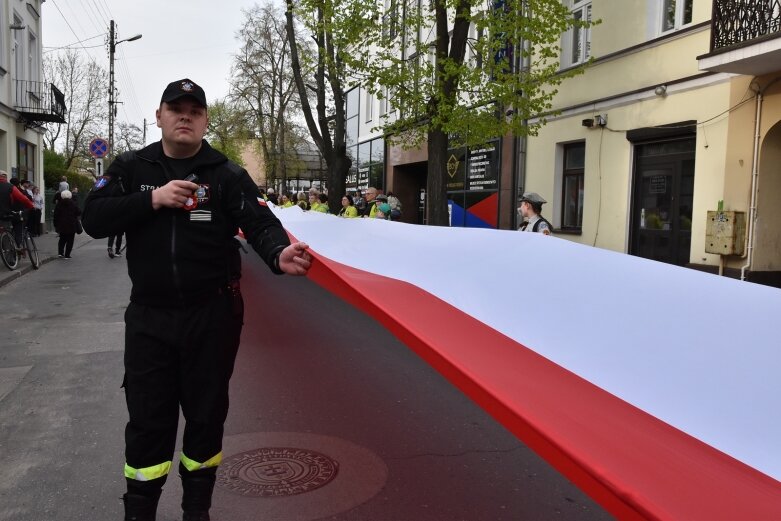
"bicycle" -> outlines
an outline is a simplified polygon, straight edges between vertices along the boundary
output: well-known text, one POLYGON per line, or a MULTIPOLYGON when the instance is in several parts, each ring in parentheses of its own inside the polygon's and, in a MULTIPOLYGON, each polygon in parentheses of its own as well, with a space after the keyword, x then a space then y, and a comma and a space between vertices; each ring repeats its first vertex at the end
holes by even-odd
POLYGON ((8 269, 13 270, 18 266, 20 256, 26 254, 30 261, 33 269, 37 269, 41 266, 40 258, 37 246, 24 223, 23 212, 11 212, 10 220, 14 221, 18 220, 22 225, 23 233, 21 246, 17 244, 12 232, 7 229, 4 225, 0 224, 0 257, 8 269))

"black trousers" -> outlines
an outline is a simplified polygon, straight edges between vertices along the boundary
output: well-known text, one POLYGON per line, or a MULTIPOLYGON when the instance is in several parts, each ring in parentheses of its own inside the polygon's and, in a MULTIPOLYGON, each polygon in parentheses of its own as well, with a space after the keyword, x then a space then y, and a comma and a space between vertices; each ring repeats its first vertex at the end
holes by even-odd
POLYGON ((75 237, 75 233, 65 234, 61 232, 58 241, 58 254, 65 256, 70 256, 74 243, 75 237))
POLYGON ((113 235, 108 237, 108 249, 112 249, 114 246, 115 238, 116 240, 116 252, 120 252, 122 245, 123 238, 123 234, 119 234, 115 236, 113 235))
MULTIPOLYGON (((243 323, 243 306, 238 306, 228 291, 204 301, 179 308, 158 308, 131 303, 125 312, 126 331, 125 354, 125 388, 129 419, 125 432, 126 450, 126 464, 134 469, 145 469, 173 461, 180 406, 185 420, 182 453, 191 460, 205 462, 221 452, 224 423, 229 405, 229 381, 232 375, 243 323)), ((163 485, 166 475, 150 482, 128 479, 128 490, 134 488, 149 493, 163 485)))

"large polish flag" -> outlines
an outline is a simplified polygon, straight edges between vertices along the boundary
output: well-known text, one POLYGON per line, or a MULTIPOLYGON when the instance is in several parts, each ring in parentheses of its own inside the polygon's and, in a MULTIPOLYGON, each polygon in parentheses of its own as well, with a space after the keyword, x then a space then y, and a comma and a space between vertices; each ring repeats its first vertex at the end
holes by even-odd
POLYGON ((309 277, 375 318, 547 461, 620 519, 728 520, 732 521, 781 520, 781 291, 541 235, 500 230, 430 227, 370 219, 344 219, 294 208, 272 208, 293 238, 309 243, 314 260, 309 277))

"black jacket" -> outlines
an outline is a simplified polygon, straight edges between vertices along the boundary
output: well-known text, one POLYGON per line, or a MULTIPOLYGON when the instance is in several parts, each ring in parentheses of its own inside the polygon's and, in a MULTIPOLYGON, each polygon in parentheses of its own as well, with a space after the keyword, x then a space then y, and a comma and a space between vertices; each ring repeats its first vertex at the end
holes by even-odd
POLYGON ((76 203, 71 199, 62 199, 55 207, 53 211, 53 224, 58 233, 65 235, 77 233, 77 224, 78 218, 81 212, 76 203))
POLYGON ((278 259, 280 253, 290 242, 279 221, 268 208, 258 203, 259 191, 247 172, 204 142, 187 173, 196 173, 200 185, 207 190, 194 210, 163 208, 155 211, 152 206, 152 190, 168 183, 175 174, 166 166, 161 141, 139 151, 122 154, 114 160, 104 176, 96 184, 87 197, 82 221, 85 231, 94 238, 102 238, 124 232, 126 236, 128 269, 132 284, 131 301, 154 306, 175 306, 190 303, 218 292, 240 276, 239 243, 234 238, 240 226, 247 240, 274 272, 279 274, 278 259))

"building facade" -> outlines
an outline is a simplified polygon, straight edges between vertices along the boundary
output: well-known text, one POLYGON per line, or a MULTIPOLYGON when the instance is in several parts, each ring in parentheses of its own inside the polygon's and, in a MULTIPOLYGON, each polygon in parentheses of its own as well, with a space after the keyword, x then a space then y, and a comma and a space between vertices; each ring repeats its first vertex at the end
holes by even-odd
MULTIPOLYGON (((449 181, 453 225, 514 229, 518 223, 516 200, 525 191, 537 192, 548 201, 542 214, 554 224, 557 236, 572 241, 665 262, 777 285, 781 282, 781 173, 773 166, 781 151, 781 0, 562 0, 576 19, 596 21, 590 28, 575 28, 562 35, 560 65, 563 72, 588 62, 584 73, 565 80, 557 89, 552 114, 537 134, 524 139, 507 136, 473 150, 451 152, 456 181, 449 181)), ((413 151, 387 145, 376 127, 385 107, 359 87, 348 93, 348 135, 357 165, 353 181, 357 189, 372 185, 395 192, 412 212, 405 212, 404 221, 422 223, 427 170, 425 146, 413 151)))
POLYGON ((65 103, 63 94, 53 85, 44 81, 42 64, 41 7, 44 0, 2 0, 0 7, 0 169, 6 170, 10 176, 29 180, 40 187, 44 187, 43 168, 43 129, 41 125, 47 122, 65 122, 65 103))
POLYGON ((562 38, 562 69, 592 59, 585 73, 562 83, 554 107, 560 114, 550 118, 536 137, 529 138, 522 176, 524 189, 538 192, 551 203, 544 209, 560 236, 578 242, 665 262, 771 283, 781 272, 781 175, 770 166, 777 152, 779 112, 778 58, 768 58, 779 29, 779 1, 760 0, 627 0, 617 2, 567 0, 573 12, 600 22, 589 29, 572 31, 562 38), (721 41, 713 38, 720 32, 731 33, 721 41))

